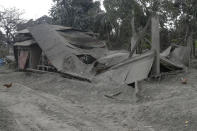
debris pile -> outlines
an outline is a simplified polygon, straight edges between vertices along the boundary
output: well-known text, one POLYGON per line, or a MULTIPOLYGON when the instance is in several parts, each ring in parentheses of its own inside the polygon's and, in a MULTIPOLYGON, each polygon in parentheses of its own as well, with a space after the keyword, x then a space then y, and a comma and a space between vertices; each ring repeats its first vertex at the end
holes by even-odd
MULTIPOLYGON (((112 80, 124 84, 130 84, 147 78, 151 70, 154 61, 155 55, 155 50, 148 51, 140 55, 136 54, 130 58, 130 52, 126 51, 109 51, 106 46, 104 42, 96 38, 94 33, 74 29, 70 27, 66 27, 55 25, 42 24, 17 32, 16 38, 16 42, 14 45, 14 53, 17 63, 19 70, 35 70, 54 71, 66 76, 83 80, 91 81, 96 75, 98 79, 99 78, 106 80, 112 80)), ((188 65, 190 50, 186 47, 179 47, 170 47, 160 54, 161 60, 161 66, 163 66, 169 70, 173 70, 182 69, 188 65)))
POLYGON ((54 70, 61 72, 73 74, 83 75, 87 75, 88 65, 93 63, 97 59, 105 55, 107 51, 106 46, 104 42, 97 39, 91 33, 74 29, 69 27, 65 27, 54 25, 43 24, 17 32, 16 42, 14 46, 14 51, 15 55, 18 65, 19 69, 25 70, 29 68, 33 69, 54 70))

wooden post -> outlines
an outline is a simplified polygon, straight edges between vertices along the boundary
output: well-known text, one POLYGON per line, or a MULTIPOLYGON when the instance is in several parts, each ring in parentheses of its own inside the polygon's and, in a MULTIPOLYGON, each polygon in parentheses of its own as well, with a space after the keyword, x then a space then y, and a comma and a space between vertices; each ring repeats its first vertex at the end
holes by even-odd
POLYGON ((30 46, 29 48, 28 46, 27 50, 29 53, 29 68, 33 68, 32 63, 32 54, 30 46))
POLYGON ((135 81, 135 96, 136 94, 136 97, 139 92, 139 87, 138 86, 139 82, 137 81, 135 81))
POLYGON ((193 56, 195 59, 196 55, 196 47, 194 39, 193 41, 193 56))
POLYGON ((160 32, 159 21, 159 17, 160 16, 156 15, 152 17, 152 50, 155 50, 156 54, 155 55, 155 59, 152 70, 152 75, 157 76, 161 75, 160 74, 160 32))
POLYGON ((19 63, 19 59, 20 61, 19 56, 20 58, 20 53, 21 49, 17 46, 17 50, 18 60, 17 62, 18 66, 17 64, 18 70, 20 70, 19 63))
POLYGON ((193 53, 194 49, 193 51, 194 47, 193 40, 193 33, 191 33, 188 38, 187 41, 187 47, 188 47, 190 51, 190 55, 188 56, 189 58, 189 67, 191 67, 191 63, 194 52, 193 53))

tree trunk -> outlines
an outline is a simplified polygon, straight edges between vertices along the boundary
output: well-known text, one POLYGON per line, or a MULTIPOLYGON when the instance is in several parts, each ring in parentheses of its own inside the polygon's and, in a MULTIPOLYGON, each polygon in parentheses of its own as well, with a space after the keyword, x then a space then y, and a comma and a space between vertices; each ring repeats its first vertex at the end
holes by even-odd
POLYGON ((131 51, 129 57, 133 57, 132 56, 134 53, 137 47, 140 42, 140 40, 144 37, 149 26, 151 21, 150 17, 148 20, 148 21, 145 26, 140 32, 136 33, 135 28, 134 20, 132 20, 132 25, 133 35, 131 39, 131 51))
POLYGON ((152 50, 155 50, 156 54, 155 55, 155 60, 153 64, 152 73, 154 76, 158 76, 160 73, 160 36, 159 21, 159 16, 156 15, 152 17, 152 50))

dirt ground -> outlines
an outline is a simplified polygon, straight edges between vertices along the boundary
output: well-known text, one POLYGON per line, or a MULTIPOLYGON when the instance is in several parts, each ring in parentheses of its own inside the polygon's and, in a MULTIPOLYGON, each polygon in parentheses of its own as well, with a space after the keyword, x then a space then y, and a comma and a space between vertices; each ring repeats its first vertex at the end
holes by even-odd
POLYGON ((67 79, 63 78, 56 74, 41 74, 17 72, 6 68, 1 66, 0 71, 0 131, 197 131, 197 69, 191 69, 186 73, 182 73, 175 75, 164 76, 160 81, 152 80, 146 80, 140 84, 140 91, 136 98, 132 86, 123 85, 113 82, 105 82, 94 80, 94 82, 90 83, 67 79), (184 85, 180 82, 182 77, 188 79, 188 83, 184 85), (105 96, 122 92, 117 96, 112 99, 105 96), (3 87, 3 84, 11 83, 14 85, 10 88, 3 87))

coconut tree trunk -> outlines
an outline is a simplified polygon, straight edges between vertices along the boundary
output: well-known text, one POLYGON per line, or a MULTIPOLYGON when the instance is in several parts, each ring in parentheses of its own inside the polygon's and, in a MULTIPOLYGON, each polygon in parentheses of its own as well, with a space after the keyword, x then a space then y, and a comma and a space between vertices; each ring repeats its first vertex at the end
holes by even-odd
POLYGON ((159 21, 159 17, 158 15, 154 15, 152 18, 152 50, 155 50, 155 59, 153 65, 152 71, 152 75, 157 76, 160 74, 160 36, 159 21))

